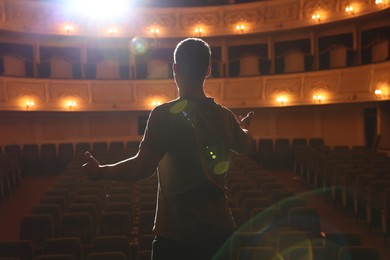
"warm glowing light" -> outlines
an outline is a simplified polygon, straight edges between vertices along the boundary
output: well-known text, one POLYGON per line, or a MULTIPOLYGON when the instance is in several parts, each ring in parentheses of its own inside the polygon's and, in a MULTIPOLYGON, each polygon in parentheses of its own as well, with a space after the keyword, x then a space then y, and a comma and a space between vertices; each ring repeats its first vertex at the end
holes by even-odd
POLYGON ((70 33, 74 31, 74 26, 69 24, 67 24, 64 26, 64 30, 66 33, 70 33))
POLYGON ((242 32, 244 32, 245 28, 245 25, 243 24, 238 24, 240 25, 236 25, 236 30, 242 32))
POLYGON ((111 35, 118 34, 118 29, 115 27, 110 28, 108 29, 108 33, 111 35))
POLYGON ((112 0, 108 1, 104 0, 72 0, 68 2, 69 12, 74 13, 81 16, 86 17, 97 19, 100 21, 107 20, 107 19, 116 20, 120 19, 125 13, 127 9, 128 5, 128 0, 112 0))
POLYGON ((161 105, 161 101, 157 100, 153 100, 152 102, 152 106, 155 107, 161 105))
POLYGON ((312 16, 312 20, 315 21, 320 21, 321 16, 319 15, 321 14, 316 13, 318 14, 313 14, 312 16))
POLYGON ((383 3, 383 1, 381 0, 375 0, 375 4, 378 5, 384 4, 383 3))
POLYGON ((197 27, 194 29, 195 33, 196 33, 200 36, 202 34, 203 30, 201 27, 197 27))
POLYGON ((346 7, 345 10, 346 13, 353 13, 354 8, 352 7, 354 6, 350 5, 346 7))
POLYGON ((323 101, 324 97, 323 96, 319 94, 314 94, 316 95, 312 95, 314 96, 312 97, 314 101, 317 101, 319 103, 323 101))
POLYGON ((35 106, 35 102, 32 100, 27 100, 25 103, 27 109, 30 109, 34 107, 35 106))
POLYGON ((150 32, 154 35, 157 36, 158 35, 160 31, 158 27, 153 27, 155 28, 151 28, 150 32))
POLYGON ((382 90, 381 89, 377 89, 374 91, 375 95, 379 95, 377 96, 382 95, 382 90))
POLYGON ((68 108, 71 109, 75 109, 77 105, 77 102, 73 100, 69 100, 67 103, 68 108))
POLYGON ((287 102, 287 98, 284 96, 279 96, 276 98, 276 102, 280 104, 285 104, 287 102))

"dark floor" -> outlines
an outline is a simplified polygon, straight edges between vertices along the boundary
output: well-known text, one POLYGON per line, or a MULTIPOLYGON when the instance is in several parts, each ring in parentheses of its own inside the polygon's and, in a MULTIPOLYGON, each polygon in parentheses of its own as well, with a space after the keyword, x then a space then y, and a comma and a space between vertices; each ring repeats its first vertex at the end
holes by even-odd
MULTIPOLYGON (((279 177, 281 182, 287 186, 303 195, 308 199, 309 205, 313 206, 319 209, 323 231, 325 232, 338 230, 343 231, 352 231, 360 233, 364 245, 378 247, 382 259, 390 259, 390 245, 384 244, 384 236, 377 229, 371 234, 367 223, 357 223, 354 217, 332 203, 329 199, 325 199, 320 193, 313 191, 309 191, 305 184, 298 180, 294 180, 292 172, 274 172, 275 176, 279 177)), ((50 188, 56 177, 38 176, 40 177, 33 177, 23 178, 20 184, 10 197, 1 202, 0 207, 0 241, 18 240, 19 236, 19 224, 22 217, 30 212, 31 207, 39 202, 39 200, 43 193, 50 188)))

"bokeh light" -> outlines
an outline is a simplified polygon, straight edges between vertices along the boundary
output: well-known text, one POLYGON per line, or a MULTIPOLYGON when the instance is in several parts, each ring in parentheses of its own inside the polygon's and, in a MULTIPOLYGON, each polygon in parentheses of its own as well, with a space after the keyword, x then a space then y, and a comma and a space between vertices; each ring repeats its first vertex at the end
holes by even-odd
POLYGON ((149 45, 147 41, 143 39, 135 37, 136 38, 131 39, 129 43, 129 47, 132 54, 133 53, 135 55, 142 55, 146 53, 148 51, 149 45))

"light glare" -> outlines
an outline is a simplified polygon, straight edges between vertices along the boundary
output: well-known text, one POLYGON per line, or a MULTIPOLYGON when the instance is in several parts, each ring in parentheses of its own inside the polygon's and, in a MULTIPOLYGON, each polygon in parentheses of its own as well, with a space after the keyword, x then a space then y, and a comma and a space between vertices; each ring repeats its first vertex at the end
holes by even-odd
POLYGON ((81 15, 85 15, 92 18, 100 19, 117 18, 125 12, 127 5, 126 0, 113 0, 109 1, 103 0, 72 0, 70 7, 73 12, 76 12, 81 15))

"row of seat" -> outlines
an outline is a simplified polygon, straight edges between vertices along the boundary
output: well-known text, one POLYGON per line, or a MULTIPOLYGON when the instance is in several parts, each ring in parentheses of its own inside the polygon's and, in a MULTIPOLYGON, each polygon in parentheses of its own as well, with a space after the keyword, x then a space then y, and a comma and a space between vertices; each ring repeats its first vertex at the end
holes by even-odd
MULTIPOLYGON (((47 190, 41 198, 39 204, 33 206, 29 215, 23 217, 20 228, 20 239, 31 241, 35 256, 42 258, 51 252, 45 249, 46 242, 54 239, 63 239, 75 237, 81 242, 83 259, 95 252, 93 242, 98 238, 110 236, 119 237, 126 237, 130 249, 125 259, 133 259, 136 255, 139 241, 143 241, 141 246, 150 248, 150 237, 153 225, 157 183, 156 177, 134 184, 125 182, 105 181, 91 181, 82 174, 81 168, 83 157, 75 157, 66 167, 64 171, 57 177, 51 189, 47 190), (140 239, 143 234, 149 235, 140 239), (148 242, 146 246, 146 238, 148 242)), ((112 154, 107 151, 96 154, 101 161, 117 160, 123 156, 122 152, 112 154)), ((65 253, 72 252, 64 249, 60 252, 65 253)))
POLYGON ((82 157, 86 151, 91 151, 97 155, 109 152, 112 154, 117 154, 121 153, 126 156, 135 154, 138 150, 139 141, 130 141, 126 142, 120 141, 108 142, 95 142, 91 143, 87 142, 67 143, 61 143, 57 144, 51 143, 47 143, 39 145, 37 144, 25 144, 21 145, 17 144, 9 144, 4 146, 2 150, 0 147, 0 153, 5 154, 10 154, 8 153, 16 154, 19 158, 22 175, 47 174, 51 174, 53 175, 61 173, 72 160, 77 157, 82 157))
POLYGON ((345 259, 356 251, 360 251, 362 255, 373 257, 364 259, 379 259, 379 254, 376 248, 364 246, 359 234, 354 232, 338 231, 327 233, 323 232, 320 215, 317 208, 310 206, 304 197, 293 190, 289 187, 285 187, 276 174, 264 169, 249 156, 244 158, 240 157, 234 164, 227 176, 227 182, 231 207, 238 229, 226 245, 226 254, 223 259, 301 259, 305 256, 311 259, 345 259))
MULTIPOLYGON (((47 174, 59 174, 66 168, 67 164, 77 157, 83 157, 85 151, 92 151, 94 155, 98 157, 103 154, 104 155, 108 153, 112 155, 125 157, 133 155, 138 151, 139 141, 116 141, 108 142, 101 141, 97 142, 91 142, 61 143, 57 144, 53 143, 37 144, 12 144, 4 145, 3 150, 0 146, 0 153, 13 154, 17 154, 20 160, 21 171, 22 175, 47 174)), ((308 139, 302 138, 293 138, 291 141, 287 138, 277 138, 274 140, 269 138, 265 138, 253 142, 252 157, 265 167, 270 169, 277 168, 291 168, 293 155, 297 146, 305 145, 314 146, 323 145, 323 140, 320 138, 312 138, 308 139)))
MULTIPOLYGON (((238 156, 233 158, 232 166, 226 177, 231 208, 238 227, 237 231, 227 245, 226 251, 228 259, 246 259, 242 254, 257 254, 264 249, 272 249, 284 258, 288 258, 296 244, 282 247, 282 238, 286 236, 285 240, 310 247, 310 252, 318 250, 326 251, 324 255, 329 254, 326 239, 321 231, 321 223, 317 209, 308 206, 306 200, 283 185, 273 173, 263 169, 251 156, 238 156), (240 236, 247 236, 251 239, 247 240, 240 236)), ((119 235, 99 233, 102 221, 102 216, 107 213, 107 206, 115 200, 120 199, 122 203, 130 204, 131 227, 122 229, 130 231, 130 235, 125 236, 129 241, 130 255, 139 258, 145 257, 150 259, 151 241, 154 237, 152 229, 156 199, 157 180, 155 176, 147 180, 133 184, 127 183, 107 181, 91 182, 82 175, 80 166, 84 161, 79 157, 73 159, 67 166, 63 173, 58 177, 52 189, 48 190, 41 200, 40 205, 54 204, 62 210, 57 233, 40 240, 41 249, 37 246, 33 247, 35 251, 40 250, 36 257, 49 257, 52 251, 45 249, 46 242, 52 239, 65 239, 76 235, 81 244, 84 258, 93 252, 93 240, 104 235, 119 235), (85 230, 85 223, 76 227, 74 219, 70 221, 65 221, 69 215, 81 216, 72 214, 73 210, 89 216, 89 223, 93 223, 92 207, 99 213, 95 223, 101 223, 99 227, 90 238, 82 236, 80 230, 85 230), (89 204, 88 208, 83 206, 79 204, 89 204), (83 196, 82 200, 75 199, 79 196, 83 196)), ((347 246, 362 246, 352 242, 338 245, 335 254, 339 254, 342 247, 347 246)), ((109 160, 112 155, 108 153, 101 153, 101 160, 109 160)), ((113 231, 117 221, 107 223, 109 231, 113 231)), ((64 254, 71 253, 64 249, 54 252, 64 254)), ((36 211, 32 214, 42 215, 42 211, 36 211)), ((345 241, 345 234, 337 234, 345 241)), ((365 249, 378 253, 372 248, 365 249)), ((27 240, 32 243, 33 239, 27 240)), ((114 207, 115 211, 119 209, 114 207)))
POLYGON ((390 234, 389 226, 390 220, 390 159, 386 153, 382 153, 370 148, 350 149, 343 147, 337 147, 332 149, 325 147, 304 147, 300 148, 295 159, 295 174, 302 179, 313 189, 320 189, 327 198, 331 198, 334 204, 340 205, 348 212, 352 212, 355 216, 357 221, 362 220, 369 223, 370 231, 374 228, 380 228, 387 238, 390 234))
POLYGON ((6 198, 10 196, 11 193, 15 190, 19 183, 21 178, 21 173, 19 159, 15 154, 0 154, 0 202, 6 198))

